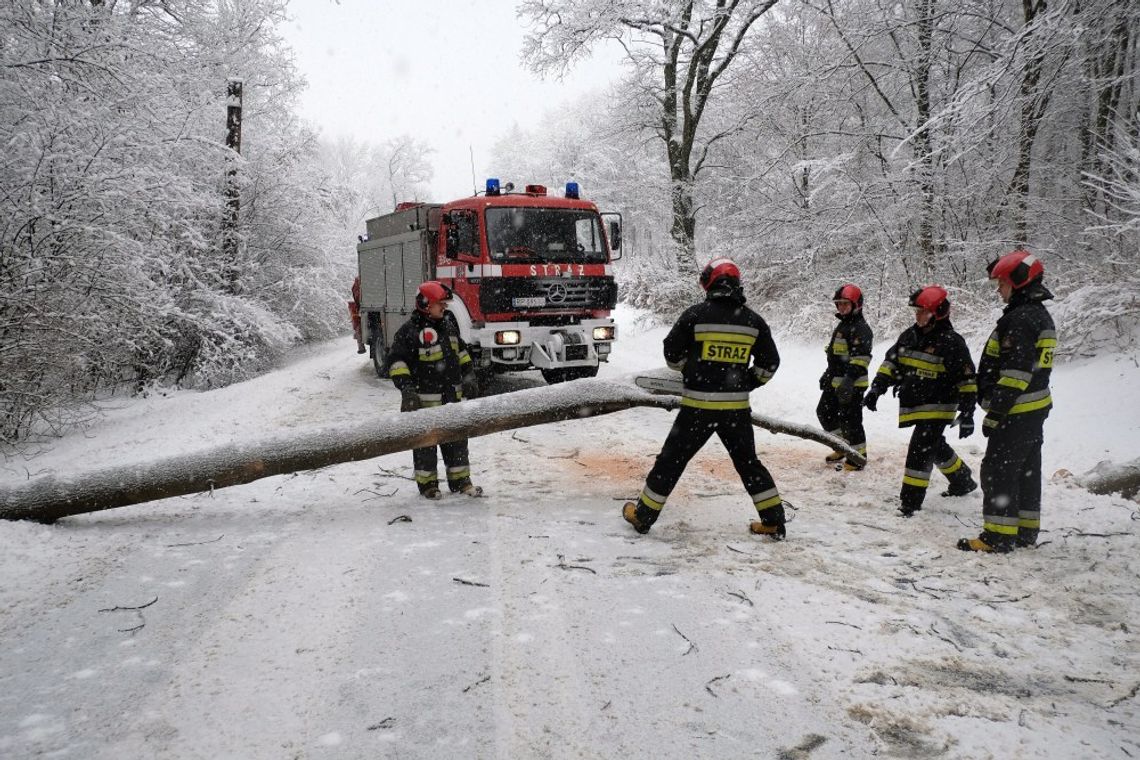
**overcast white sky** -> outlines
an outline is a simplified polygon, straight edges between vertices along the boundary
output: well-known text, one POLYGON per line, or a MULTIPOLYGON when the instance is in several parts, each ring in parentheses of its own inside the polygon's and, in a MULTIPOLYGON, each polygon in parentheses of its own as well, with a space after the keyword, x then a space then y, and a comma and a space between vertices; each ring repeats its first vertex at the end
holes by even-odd
MULTIPOLYGON (((330 137, 345 135, 378 143, 406 132, 428 143, 437 151, 432 158, 435 171, 431 200, 444 201, 473 193, 470 149, 474 151, 475 177, 480 188, 486 176, 495 176, 495 168, 488 165, 491 148, 497 137, 514 125, 535 124, 546 110, 596 88, 603 96, 606 84, 620 74, 617 50, 599 49, 593 60, 580 63, 563 82, 541 80, 523 68, 519 58, 525 29, 515 15, 514 0, 425 0, 398 2, 382 0, 290 0, 290 21, 283 30, 310 85, 302 101, 302 115, 330 137)), ((573 129, 573 114, 567 114, 567 129, 573 129)))

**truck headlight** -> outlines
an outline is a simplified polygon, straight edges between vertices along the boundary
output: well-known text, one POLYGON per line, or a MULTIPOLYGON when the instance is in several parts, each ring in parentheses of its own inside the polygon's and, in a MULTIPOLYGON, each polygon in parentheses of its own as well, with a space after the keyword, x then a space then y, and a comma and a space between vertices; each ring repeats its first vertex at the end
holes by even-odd
POLYGON ((504 331, 497 331, 495 334, 495 343, 499 345, 516 345, 520 343, 521 339, 521 335, 519 331, 513 330, 506 330, 504 331))
POLYGON ((615 337, 615 326, 600 326, 593 328, 592 335, 594 340, 613 340, 615 337))

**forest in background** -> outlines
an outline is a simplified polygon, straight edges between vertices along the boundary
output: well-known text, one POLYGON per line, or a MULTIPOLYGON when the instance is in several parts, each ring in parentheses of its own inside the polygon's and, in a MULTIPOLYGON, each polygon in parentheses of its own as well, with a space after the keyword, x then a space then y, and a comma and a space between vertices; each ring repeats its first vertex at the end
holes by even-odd
POLYGON ((749 293, 778 330, 828 329, 830 296, 842 282, 859 282, 867 296, 867 311, 882 340, 911 320, 905 297, 916 287, 935 281, 948 287, 959 317, 977 317, 989 331, 998 301, 985 276, 985 263, 1023 243, 1041 256, 1054 292, 1065 357, 1132 346, 1140 310, 1140 89, 1140 5, 1126 0, 844 0, 676 0, 526 0, 518 9, 530 32, 523 56, 535 71, 557 77, 601 44, 619 44, 624 51, 625 77, 614 89, 547 114, 542 124, 505 135, 495 155, 503 174, 557 184, 574 177, 599 204, 624 211, 627 244, 620 272, 623 300, 659 311, 677 310, 695 298, 695 269, 714 256, 729 255, 744 267, 749 293))
POLYGON ((346 301, 355 271, 354 243, 366 216, 392 209, 393 198, 424 197, 430 176, 427 147, 404 135, 374 145, 345 140, 325 141, 295 115, 304 82, 278 32, 288 15, 286 0, 13 0, 0 4, 0 288, 0 442, 14 443, 32 432, 60 432, 94 412, 89 401, 109 392, 147 392, 156 387, 212 387, 247 378, 272 366, 295 344, 344 333, 348 324, 346 301), (242 80, 241 155, 227 148, 227 82, 242 80), (227 190, 233 180, 240 200, 235 246, 226 246, 227 190))
MULTIPOLYGON (((517 9, 530 34, 521 55, 536 72, 556 76, 601 44, 620 44, 627 56, 621 81, 504 134, 492 162, 502 179, 558 185, 575 178, 599 205, 625 214, 625 256, 616 268, 622 301, 652 309, 666 319, 696 298, 695 269, 715 255, 731 255, 744 267, 749 294, 778 331, 806 334, 830 324, 829 295, 842 281, 860 282, 881 341, 909 318, 904 298, 915 286, 936 280, 950 289, 960 324, 971 316, 988 330, 996 298, 985 279, 984 262, 1023 242, 1044 258, 1066 356, 1132 348, 1140 309, 1140 89, 1137 82, 1140 7, 1125 0, 901 0, 763 0, 524 0, 517 9)), ((406 135, 373 144, 325 140, 297 117, 297 98, 306 86, 278 32, 288 15, 288 0, 13 0, 0 5, 0 367, 0 443, 63 430, 94 412, 90 402, 108 393, 222 385, 254 375, 279 361, 293 345, 346 332, 346 293, 355 269, 354 243, 366 217, 427 193, 430 147, 406 135), (242 153, 226 148, 227 80, 243 81, 242 153), (235 245, 226 229, 228 189, 240 193, 235 245)))

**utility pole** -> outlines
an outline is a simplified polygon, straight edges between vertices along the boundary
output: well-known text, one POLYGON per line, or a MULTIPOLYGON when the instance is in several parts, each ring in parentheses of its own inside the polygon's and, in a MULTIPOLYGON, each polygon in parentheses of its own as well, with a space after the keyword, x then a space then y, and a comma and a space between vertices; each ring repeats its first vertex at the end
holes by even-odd
POLYGON ((225 191, 226 210, 223 226, 223 276, 231 293, 235 294, 240 291, 238 257, 238 222, 240 207, 240 196, 237 179, 237 158, 241 152, 241 133, 243 80, 231 77, 227 82, 227 122, 226 145, 231 152, 227 157, 229 167, 226 172, 225 191))

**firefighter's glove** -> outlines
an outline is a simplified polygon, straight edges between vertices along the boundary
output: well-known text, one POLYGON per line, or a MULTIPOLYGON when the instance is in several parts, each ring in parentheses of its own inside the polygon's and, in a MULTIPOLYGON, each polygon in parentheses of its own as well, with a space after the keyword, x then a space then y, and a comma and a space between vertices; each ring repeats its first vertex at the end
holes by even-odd
POLYGON ((831 388, 831 380, 829 375, 826 371, 820 378, 819 383, 819 388, 821 391, 825 391, 831 388))
POLYGON ((975 430, 975 424, 973 418, 960 413, 958 417, 957 422, 959 429, 959 438, 963 439, 967 438, 973 434, 975 430))
POLYGON ((837 399, 841 405, 846 406, 850 405, 856 400, 854 383, 854 379, 849 376, 844 376, 837 387, 835 391, 837 399))
POLYGON ((462 386, 463 394, 465 399, 473 399, 478 397, 480 389, 476 375, 472 373, 463 377, 462 382, 462 386))
POLYGON ((863 405, 869 410, 873 412, 877 411, 877 403, 880 393, 874 390, 869 390, 863 398, 863 405))
POLYGON ((400 389, 401 395, 401 406, 400 408, 402 412, 408 412, 415 411, 421 408, 421 404, 419 396, 417 392, 413 386, 406 386, 400 389))

